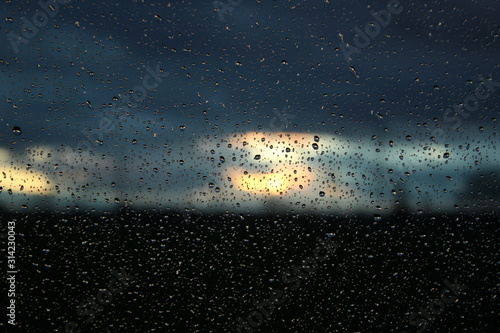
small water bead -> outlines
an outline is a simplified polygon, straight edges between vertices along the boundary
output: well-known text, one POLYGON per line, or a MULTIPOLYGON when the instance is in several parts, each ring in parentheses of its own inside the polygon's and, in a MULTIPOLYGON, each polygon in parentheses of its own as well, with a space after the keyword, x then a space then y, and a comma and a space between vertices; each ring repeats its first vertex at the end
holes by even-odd
POLYGON ((20 136, 22 133, 22 131, 20 127, 18 126, 14 126, 12 129, 13 134, 17 136, 20 136))

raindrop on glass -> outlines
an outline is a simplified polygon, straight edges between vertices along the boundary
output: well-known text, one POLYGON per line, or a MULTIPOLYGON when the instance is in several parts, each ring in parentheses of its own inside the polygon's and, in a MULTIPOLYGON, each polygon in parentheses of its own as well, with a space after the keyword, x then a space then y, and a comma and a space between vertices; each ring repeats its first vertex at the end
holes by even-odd
POLYGON ((16 126, 15 125, 12 129, 12 131, 14 134, 14 135, 18 136, 22 134, 22 131, 20 127, 16 126))

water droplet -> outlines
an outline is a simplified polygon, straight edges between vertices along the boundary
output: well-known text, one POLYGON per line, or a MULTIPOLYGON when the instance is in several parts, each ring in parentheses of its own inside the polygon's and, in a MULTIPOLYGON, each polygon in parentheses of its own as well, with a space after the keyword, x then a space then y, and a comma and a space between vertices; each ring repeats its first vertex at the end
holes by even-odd
POLYGON ((320 191, 319 194, 320 197, 324 197, 325 196, 325 192, 324 191, 320 191))
POLYGON ((356 70, 354 66, 350 65, 349 67, 356 77, 358 78, 360 77, 356 70))
POLYGON ((315 135, 314 137, 314 141, 317 142, 319 142, 320 139, 319 136, 315 135))
POLYGON ((261 159, 261 155, 255 155, 254 158, 256 160, 260 160, 261 159))
POLYGON ((288 65, 288 64, 287 60, 282 60, 281 63, 283 65, 288 65))
POLYGON ((411 141, 412 139, 413 138, 409 135, 407 135, 406 138, 407 141, 411 141))
POLYGON ((182 132, 183 131, 186 129, 186 126, 184 125, 180 125, 179 128, 182 132))
POLYGON ((314 150, 318 150, 319 148, 318 144, 317 143, 313 143, 312 146, 312 147, 314 150))
POLYGON ((14 134, 14 135, 18 136, 22 134, 22 131, 20 127, 16 126, 15 125, 12 129, 12 131, 14 134))
POLYGON ((374 214, 374 221, 380 221, 382 220, 382 216, 378 214, 374 214))
POLYGON ((447 152, 448 153, 444 153, 443 156, 445 158, 449 158, 450 156, 451 155, 447 152))
POLYGON ((164 21, 163 20, 160 15, 155 14, 154 16, 158 21, 160 24, 164 21))

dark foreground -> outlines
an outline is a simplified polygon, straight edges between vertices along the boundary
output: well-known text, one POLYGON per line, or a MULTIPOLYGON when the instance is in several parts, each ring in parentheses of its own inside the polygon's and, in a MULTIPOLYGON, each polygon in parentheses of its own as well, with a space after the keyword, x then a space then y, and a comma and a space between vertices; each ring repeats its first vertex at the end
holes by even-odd
MULTIPOLYGON (((498 215, 468 216, 420 216, 400 214, 377 222, 366 218, 332 218, 308 215, 259 217, 235 215, 200 216, 184 214, 123 211, 119 214, 104 217, 88 215, 2 215, 2 233, 7 233, 7 221, 16 221, 16 326, 9 325, 4 314, 0 329, 15 332, 155 332, 445 332, 495 332, 498 306, 498 215), (320 244, 336 244, 329 248, 320 244)), ((4 236, 2 250, 5 258, 7 240, 4 236)), ((3 294, 10 288, 4 281, 3 294)))

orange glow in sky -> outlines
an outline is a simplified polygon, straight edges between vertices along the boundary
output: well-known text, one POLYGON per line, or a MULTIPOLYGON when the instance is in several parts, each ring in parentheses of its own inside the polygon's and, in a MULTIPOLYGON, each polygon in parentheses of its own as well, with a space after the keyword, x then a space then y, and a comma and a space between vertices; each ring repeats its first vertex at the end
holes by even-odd
POLYGON ((311 185, 315 177, 314 173, 307 166, 307 157, 316 154, 313 147, 318 138, 308 133, 268 133, 251 132, 236 134, 227 139, 233 149, 247 153, 240 167, 229 170, 228 175, 233 181, 237 189, 258 194, 271 195, 284 195, 292 191, 300 191, 311 185))

